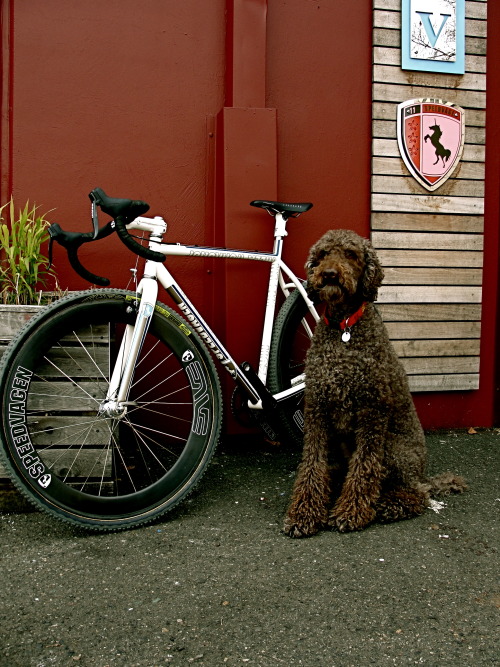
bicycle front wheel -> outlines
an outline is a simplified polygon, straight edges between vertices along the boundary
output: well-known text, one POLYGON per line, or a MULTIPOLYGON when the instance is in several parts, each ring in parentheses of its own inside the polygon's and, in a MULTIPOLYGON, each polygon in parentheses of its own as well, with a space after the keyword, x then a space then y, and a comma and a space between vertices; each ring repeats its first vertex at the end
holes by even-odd
POLYGON ((122 338, 128 326, 134 324, 138 303, 137 295, 117 290, 95 290, 73 295, 54 304, 23 331, 4 356, 2 404, 4 456, 17 486, 36 505, 59 518, 94 529, 115 530, 149 522, 178 504, 193 488, 204 472, 217 443, 222 419, 221 393, 217 375, 208 351, 187 323, 168 307, 160 304, 156 307, 136 365, 129 397, 123 414, 111 416, 101 409, 122 338))
MULTIPOLYGON (((274 394, 290 388, 297 382, 303 381, 304 377, 306 352, 309 348, 316 323, 299 291, 295 290, 287 298, 278 313, 274 327, 270 351, 268 378, 268 384, 270 391, 274 394)), ((303 391, 280 404, 278 408, 283 435, 293 443, 302 445, 304 422, 303 415, 303 391)))

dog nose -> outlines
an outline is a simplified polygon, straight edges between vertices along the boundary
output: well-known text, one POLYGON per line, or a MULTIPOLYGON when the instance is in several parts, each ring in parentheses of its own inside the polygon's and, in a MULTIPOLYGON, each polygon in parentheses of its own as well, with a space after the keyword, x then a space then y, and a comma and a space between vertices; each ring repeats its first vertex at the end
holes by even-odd
POLYGON ((338 271, 333 268, 323 269, 322 274, 323 278, 328 280, 329 279, 335 279, 338 275, 338 271))
POLYGON ((321 274, 321 282, 325 285, 335 285, 338 281, 338 271, 334 268, 329 268, 323 270, 321 274))

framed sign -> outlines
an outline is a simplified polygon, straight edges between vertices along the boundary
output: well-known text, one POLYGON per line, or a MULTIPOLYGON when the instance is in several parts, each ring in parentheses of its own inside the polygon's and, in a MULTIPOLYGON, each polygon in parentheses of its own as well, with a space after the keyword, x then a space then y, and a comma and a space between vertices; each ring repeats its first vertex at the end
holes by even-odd
POLYGON ((429 191, 433 191, 440 187, 452 174, 459 162, 463 151, 464 141, 465 113, 461 107, 435 99, 411 99, 398 105, 397 130, 398 145, 403 159, 412 176, 429 191))
POLYGON ((465 70, 465 0, 402 0, 401 24, 402 69, 455 74, 463 74, 465 70))

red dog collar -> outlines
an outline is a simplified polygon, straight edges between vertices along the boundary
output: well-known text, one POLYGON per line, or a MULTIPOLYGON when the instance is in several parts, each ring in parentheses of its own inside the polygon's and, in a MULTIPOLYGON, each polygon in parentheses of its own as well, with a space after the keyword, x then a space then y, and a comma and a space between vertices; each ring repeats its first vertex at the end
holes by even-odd
MULTIPOLYGON (((362 316, 366 308, 368 302, 364 302, 358 310, 347 318, 341 321, 338 325, 339 329, 344 332, 342 339, 346 343, 350 338, 350 329, 362 316)), ((329 326, 330 322, 328 318, 325 313, 324 318, 325 323, 329 326)))

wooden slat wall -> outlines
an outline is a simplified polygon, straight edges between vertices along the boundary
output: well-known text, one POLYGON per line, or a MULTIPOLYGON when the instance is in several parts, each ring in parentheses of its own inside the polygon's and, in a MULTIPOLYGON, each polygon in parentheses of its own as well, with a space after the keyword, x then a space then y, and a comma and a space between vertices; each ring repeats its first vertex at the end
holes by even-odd
POLYGON ((374 0, 372 146, 372 241, 384 266, 386 277, 379 295, 379 307, 396 349, 407 371, 412 391, 468 390, 477 388, 479 383, 479 353, 482 285, 486 76, 486 0, 466 1, 466 73, 462 76, 401 70, 401 0, 374 0), (451 178, 435 192, 427 192, 409 173, 400 155, 397 143, 397 105, 406 100, 425 97, 437 98, 463 106, 466 113, 465 146, 461 162, 451 178))

